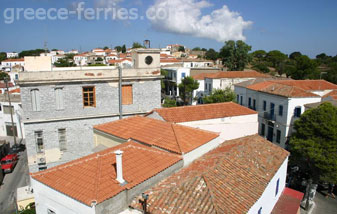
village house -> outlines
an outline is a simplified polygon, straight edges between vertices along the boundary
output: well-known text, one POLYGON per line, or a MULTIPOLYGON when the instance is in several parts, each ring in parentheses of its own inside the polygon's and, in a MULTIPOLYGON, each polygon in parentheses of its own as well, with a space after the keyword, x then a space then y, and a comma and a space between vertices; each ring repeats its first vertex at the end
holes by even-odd
POLYGON ((324 80, 273 80, 257 79, 240 83, 235 85, 235 92, 237 96, 237 102, 241 105, 245 106, 257 111, 259 114, 259 132, 261 136, 265 137, 270 141, 277 144, 285 149, 286 147, 290 136, 293 131, 293 124, 301 115, 305 110, 305 105, 307 104, 321 102, 322 98, 326 95, 337 89, 337 85, 331 83, 324 80))
POLYGON ((170 122, 203 130, 220 133, 220 138, 223 140, 230 140, 250 135, 258 134, 258 116, 257 112, 232 102, 226 102, 228 103, 209 104, 193 106, 188 106, 156 109, 149 113, 147 117, 158 119, 163 121, 170 122))
POLYGON ((12 59, 7 59, 2 61, 1 64, 3 70, 7 72, 10 72, 11 71, 13 67, 18 66, 24 67, 25 66, 25 62, 23 58, 16 59, 14 58, 10 58, 12 59))
MULTIPOLYGON (((93 126, 119 119, 121 107, 124 117, 145 114, 161 106, 160 81, 159 52, 155 49, 134 51, 135 67, 130 69, 122 69, 122 86, 119 90, 119 73, 117 67, 104 67, 92 69, 76 68, 46 70, 51 63, 38 63, 46 67, 37 66, 29 66, 32 70, 20 73, 19 82, 24 113, 23 123, 25 128, 29 170, 33 172, 61 164, 92 153, 93 146, 93 126), (123 94, 121 104, 119 100, 119 91, 123 94)), ((37 58, 32 58, 32 65, 34 60, 41 61, 37 58)))
POLYGON ((6 54, 7 58, 18 58, 19 56, 19 54, 15 52, 7 52, 6 54))

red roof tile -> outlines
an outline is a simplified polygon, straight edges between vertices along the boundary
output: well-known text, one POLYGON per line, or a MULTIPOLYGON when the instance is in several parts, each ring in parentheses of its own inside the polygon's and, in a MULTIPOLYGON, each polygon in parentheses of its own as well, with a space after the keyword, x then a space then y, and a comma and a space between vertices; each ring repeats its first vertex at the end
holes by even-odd
POLYGON ((254 78, 269 77, 269 75, 263 74, 256 71, 227 71, 229 72, 224 72, 208 73, 204 73, 198 74, 193 76, 193 78, 199 80, 203 80, 206 78, 215 79, 234 78, 254 78))
POLYGON ((24 62, 24 58, 20 58, 16 59, 17 58, 10 58, 12 59, 8 59, 1 61, 4 62, 24 62))
POLYGON ((15 89, 8 92, 10 93, 20 93, 20 91, 21 93, 20 88, 15 89))
POLYGON ((271 213, 274 214, 297 214, 299 209, 300 209, 300 204, 303 198, 304 194, 300 192, 293 190, 289 188, 285 188, 282 194, 271 213))
POLYGON ((173 152, 180 154, 187 153, 201 146, 218 137, 219 134, 194 128, 179 125, 158 120, 145 117, 132 117, 121 120, 99 125, 93 128, 108 134, 116 136, 123 139, 132 139, 149 145, 154 146, 173 152))
MULTIPOLYGON (((288 156, 288 152, 257 135, 255 135, 225 142, 217 148, 208 153, 195 161, 192 164, 167 178, 154 187, 145 192, 149 194, 148 207, 148 211, 153 214, 164 213, 247 213, 250 209, 262 195, 270 181, 288 156)), ((139 200, 135 199, 131 205, 134 207, 140 208, 139 200)))
POLYGON ((313 91, 328 90, 337 89, 337 85, 336 85, 325 80, 280 80, 278 81, 273 81, 275 82, 286 85, 293 86, 300 88, 307 91, 313 91))
POLYGON ((245 107, 232 102, 226 102, 228 103, 207 104, 203 105, 189 106, 169 108, 156 109, 152 112, 148 114, 150 114, 154 112, 158 113, 165 121, 178 123, 183 122, 203 120, 219 118, 238 116, 254 114, 257 114, 257 112, 245 107))
POLYGON ((70 162, 41 172, 31 174, 32 178, 64 194, 89 206, 94 201, 100 203, 114 196, 124 190, 129 189, 143 182, 176 163, 182 159, 179 156, 142 145, 131 141, 109 149, 70 162), (117 150, 123 150, 123 176, 127 183, 125 186, 121 186, 116 180, 116 158, 114 152, 117 150))
POLYGON ((165 59, 160 59, 160 62, 163 63, 172 63, 170 62, 174 63, 177 62, 177 63, 182 61, 175 58, 167 58, 165 59))

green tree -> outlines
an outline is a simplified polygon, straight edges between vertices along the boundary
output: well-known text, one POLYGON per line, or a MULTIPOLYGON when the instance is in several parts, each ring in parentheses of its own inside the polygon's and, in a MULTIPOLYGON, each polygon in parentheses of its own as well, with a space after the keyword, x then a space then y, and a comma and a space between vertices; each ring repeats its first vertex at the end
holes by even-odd
POLYGON ((6 52, 1 52, 0 55, 0 63, 4 60, 8 59, 7 58, 7 56, 6 52))
POLYGON ((4 80, 6 77, 9 78, 9 75, 5 72, 0 72, 0 80, 4 80))
POLYGON ((122 53, 126 53, 127 49, 126 51, 126 47, 125 43, 122 47, 121 51, 122 53))
POLYGON ((191 77, 188 76, 188 77, 183 78, 181 83, 178 85, 179 89, 180 96, 182 99, 184 103, 184 105, 188 105, 192 99, 193 97, 193 91, 199 88, 199 84, 197 80, 195 80, 191 77))
POLYGON ((255 70, 265 73, 269 73, 270 71, 269 67, 265 64, 267 63, 260 62, 262 63, 258 63, 254 64, 252 68, 255 70))
POLYGON ((72 67, 76 66, 73 62, 65 58, 62 58, 60 59, 56 62, 53 64, 57 67, 72 67))
POLYGON ((173 99, 165 98, 164 102, 163 107, 167 108, 176 107, 177 105, 175 100, 173 99))
POLYGON ((292 73, 291 77, 294 79, 298 80, 305 79, 314 79, 319 78, 319 72, 317 69, 317 65, 314 60, 311 60, 308 56, 304 55, 297 57, 295 61, 296 61, 296 71, 292 73))
POLYGON ((260 61, 264 60, 265 56, 266 58, 267 52, 263 50, 257 50, 253 52, 252 55, 252 56, 258 60, 259 61, 260 61))
POLYGON ((295 59, 299 57, 303 55, 299 52, 294 52, 289 55, 289 59, 295 60, 297 60, 295 59))
POLYGON ((33 203, 28 204, 26 207, 21 209, 18 213, 21 214, 36 214, 35 205, 34 201, 33 203))
POLYGON ((45 50, 43 49, 36 49, 34 50, 26 50, 19 53, 19 57, 22 58, 26 56, 40 56, 40 54, 45 52, 45 50))
POLYGON ((144 46, 137 42, 134 42, 132 46, 132 49, 141 48, 146 48, 144 46))
POLYGON ((208 50, 205 55, 205 58, 209 60, 213 60, 214 61, 218 59, 218 57, 219 53, 215 51, 215 50, 211 48, 211 49, 208 50))
POLYGON ((287 55, 277 50, 273 50, 273 51, 268 52, 266 56, 266 60, 272 63, 272 64, 274 68, 278 68, 281 64, 282 63, 287 59, 288 59, 287 55))
POLYGON ((179 52, 185 52, 185 47, 184 46, 180 46, 178 49, 179 52))
POLYGON ((193 51, 201 51, 201 48, 200 47, 196 47, 191 50, 193 51))
POLYGON ((251 46, 248 45, 242 41, 241 40, 237 41, 229 40, 231 41, 227 41, 220 51, 220 57, 221 57, 224 64, 230 71, 239 71, 244 70, 245 66, 249 63, 251 58, 249 54, 247 53, 251 50, 251 46))
POLYGON ((291 160, 292 164, 296 164, 300 166, 301 170, 311 176, 314 182, 322 181, 336 183, 337 179, 337 107, 336 107, 329 103, 323 103, 317 108, 306 111, 295 123, 294 127, 296 131, 292 136, 290 142, 291 160))
POLYGON ((107 50, 110 48, 107 46, 106 46, 102 49, 107 50))
POLYGON ((202 48, 201 51, 207 51, 207 49, 206 48, 202 48))
POLYGON ((114 48, 117 52, 121 52, 122 51, 122 47, 121 46, 117 46, 114 48))
POLYGON ((233 102, 236 100, 236 96, 233 90, 232 91, 229 87, 224 90, 220 89, 216 89, 212 91, 211 95, 204 97, 203 100, 205 104, 216 103, 229 102, 233 102))

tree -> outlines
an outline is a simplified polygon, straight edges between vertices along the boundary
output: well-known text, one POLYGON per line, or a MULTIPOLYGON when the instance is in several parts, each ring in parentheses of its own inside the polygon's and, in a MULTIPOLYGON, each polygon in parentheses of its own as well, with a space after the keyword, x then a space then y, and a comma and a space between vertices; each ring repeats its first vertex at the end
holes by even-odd
POLYGON ((201 48, 200 47, 196 47, 191 50, 193 51, 201 51, 201 48))
POLYGON ((299 57, 303 55, 299 52, 294 52, 289 55, 289 59, 295 60, 297 60, 295 59, 299 57))
POLYGON ((179 87, 179 92, 182 99, 184 103, 184 105, 188 105, 193 97, 193 91, 199 88, 199 83, 191 77, 187 77, 183 78, 181 83, 180 83, 178 87, 179 87))
POLYGON ((108 50, 109 48, 110 47, 106 46, 102 49, 104 50, 108 50))
POLYGON ((290 142, 291 160, 292 164, 296 164, 301 167, 301 171, 305 172, 312 178, 314 182, 322 181, 336 183, 337 179, 337 107, 336 107, 329 103, 323 103, 317 108, 308 110, 301 116, 299 120, 295 121, 294 127, 296 131, 292 136, 290 142))
POLYGON ((163 107, 167 108, 176 107, 177 105, 175 100, 173 99, 165 98, 164 102, 163 107))
POLYGON ((35 214, 36 212, 35 208, 35 204, 34 202, 29 204, 24 208, 22 207, 20 211, 17 213, 22 214, 35 214))
POLYGON ((251 46, 248 45, 242 41, 241 40, 237 41, 229 40, 231 41, 227 41, 220 51, 220 57, 221 57, 224 64, 230 71, 240 70, 244 70, 245 66, 250 62, 250 55, 247 53, 251 50, 251 46))
POLYGON ((125 43, 122 47, 121 51, 122 53, 126 53, 127 49, 126 51, 126 47, 125 43))
POLYGON ((6 77, 9 78, 9 75, 8 74, 4 72, 0 72, 0 80, 4 80, 6 77))
POLYGON ((252 55, 253 57, 259 59, 257 60, 261 61, 266 57, 267 53, 266 51, 262 50, 257 50, 253 52, 252 55))
POLYGON ((114 48, 117 52, 121 52, 122 51, 122 47, 121 46, 117 46, 114 48))
POLYGON ((213 60, 214 61, 218 59, 218 54, 219 56, 218 52, 217 52, 213 49, 212 48, 208 50, 205 55, 205 58, 209 60, 213 60))
POLYGON ((296 71, 292 73, 291 77, 294 79, 298 80, 305 79, 314 79, 319 78, 319 73, 317 69, 317 64, 307 56, 306 55, 302 55, 298 57, 297 57, 295 61, 296 61, 296 71))
POLYGON ((185 47, 184 46, 180 46, 178 49, 179 52, 185 52, 185 47))
POLYGON ((207 51, 207 49, 206 48, 202 48, 201 51, 207 51))
POLYGON ((57 67, 74 67, 75 65, 74 63, 69 60, 65 58, 59 58, 61 59, 57 59, 59 60, 53 64, 57 67))
POLYGON ((26 50, 19 53, 19 57, 22 58, 26 56, 40 56, 40 54, 45 52, 45 50, 43 49, 36 49, 34 50, 26 50))
POLYGON ((264 63, 257 63, 255 64, 254 64, 252 68, 255 70, 265 73, 269 73, 270 71, 269 67, 264 63))
POLYGON ((273 51, 268 52, 266 56, 267 61, 271 62, 274 68, 278 68, 280 65, 282 63, 288 58, 287 55, 277 50, 273 50, 273 51))
POLYGON ((230 102, 234 101, 236 100, 236 96, 233 90, 229 87, 224 90, 220 89, 216 89, 212 91, 211 95, 204 97, 203 100, 205 104, 215 103, 230 102))
POLYGON ((0 55, 0 63, 4 60, 8 59, 7 58, 7 54, 5 52, 1 52, 0 55))
POLYGON ((144 46, 137 42, 134 42, 132 46, 132 49, 141 48, 146 48, 144 46))

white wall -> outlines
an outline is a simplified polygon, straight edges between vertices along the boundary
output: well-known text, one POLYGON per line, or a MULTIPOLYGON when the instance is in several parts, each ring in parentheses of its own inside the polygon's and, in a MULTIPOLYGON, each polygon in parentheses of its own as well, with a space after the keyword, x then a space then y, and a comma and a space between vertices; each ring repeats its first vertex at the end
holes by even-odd
POLYGON ((248 214, 257 214, 260 208, 262 207, 262 214, 270 214, 282 194, 285 187, 286 181, 286 175, 288 162, 288 158, 286 158, 286 159, 283 163, 270 182, 267 186, 265 190, 259 200, 252 206, 248 212, 248 214), (279 184, 279 188, 278 193, 279 194, 275 195, 276 191, 276 184, 278 179, 280 179, 279 184))
POLYGON ((203 120, 187 122, 179 123, 179 124, 187 126, 220 133, 220 138, 223 140, 229 140, 256 134, 258 133, 258 114, 250 114, 252 115, 247 115, 231 117, 220 118, 207 120, 203 120))
POLYGON ((34 190, 35 203, 36 207, 36 214, 47 214, 47 209, 51 209, 57 214, 95 214, 95 208, 90 207, 65 195, 31 178, 31 183, 34 190))
MULTIPOLYGON (((20 138, 25 138, 25 134, 23 126, 22 119, 23 111, 21 107, 21 103, 11 102, 12 106, 14 106, 13 122, 14 122, 17 128, 18 136, 20 138)), ((10 124, 11 126, 11 115, 9 114, 4 114, 4 104, 5 106, 9 106, 9 102, 0 102, 1 107, 0 116, 0 136, 7 136, 6 127, 6 123, 10 124)))

